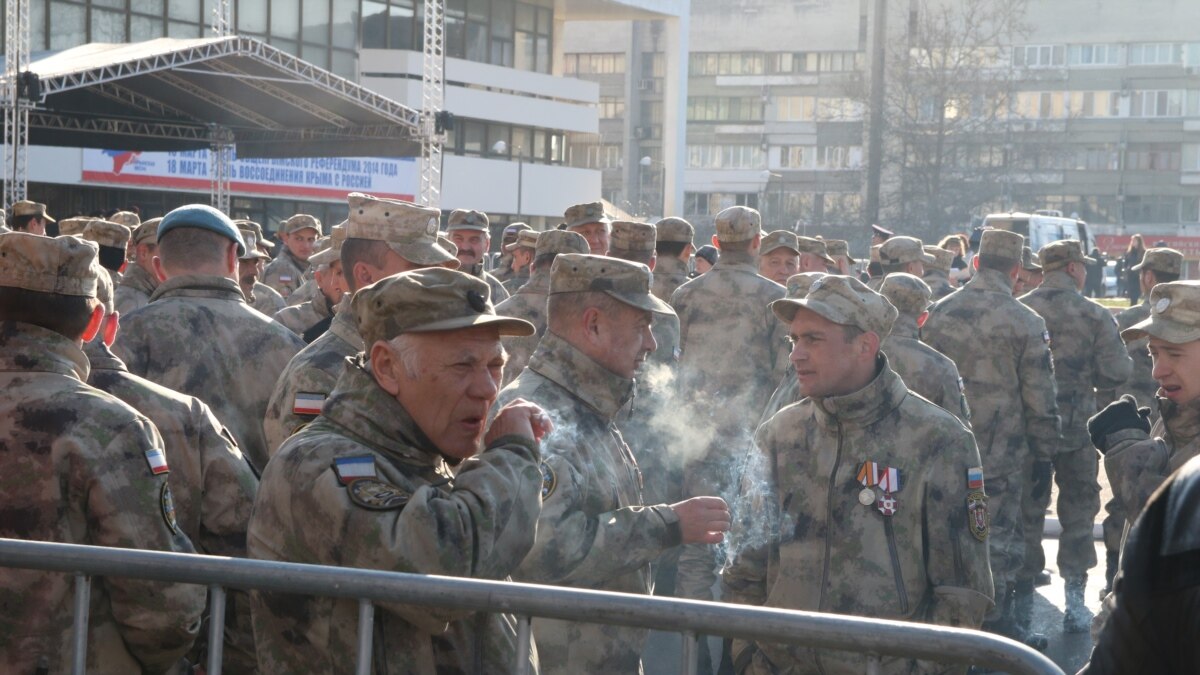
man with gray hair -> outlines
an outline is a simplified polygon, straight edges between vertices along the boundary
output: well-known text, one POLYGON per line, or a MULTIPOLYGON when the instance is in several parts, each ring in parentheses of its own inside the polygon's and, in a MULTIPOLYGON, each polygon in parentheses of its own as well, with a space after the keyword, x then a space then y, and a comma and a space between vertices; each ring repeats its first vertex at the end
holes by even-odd
POLYGON ((477 210, 455 209, 448 216, 446 235, 457 248, 457 257, 462 265, 458 268, 483 280, 490 286, 492 300, 498 303, 508 298, 509 294, 500 280, 485 270, 485 261, 490 250, 491 238, 489 218, 486 213, 477 210))

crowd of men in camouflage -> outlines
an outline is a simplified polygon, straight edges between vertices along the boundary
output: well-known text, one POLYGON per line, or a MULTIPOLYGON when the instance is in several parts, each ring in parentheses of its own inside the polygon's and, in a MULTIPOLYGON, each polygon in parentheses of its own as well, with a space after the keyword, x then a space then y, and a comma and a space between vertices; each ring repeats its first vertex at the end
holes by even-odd
MULTIPOLYGON (((765 229, 758 211, 737 205, 716 213, 708 271, 694 267, 697 228, 681 217, 649 222, 613 217, 599 201, 569 206, 557 228, 498 223, 478 209, 440 210, 352 192, 343 222, 330 228, 304 213, 264 226, 193 203, 144 222, 133 212, 55 220, 46 204, 17 202, 0 240, 0 536, 653 594, 990 630, 1045 649, 1031 622, 1032 591, 1045 565, 1040 538, 1053 480, 1059 488, 1058 572, 1066 582, 1065 632, 1100 631, 1090 673, 1187 671, 1188 655, 1161 636, 1130 628, 1156 612, 1186 612, 1160 596, 1194 589, 1200 538, 1186 530, 1200 445, 1200 283, 1181 281, 1183 254, 1163 247, 1148 249, 1137 271, 1146 301, 1116 316, 1081 294, 1090 260, 1078 240, 1050 241, 1035 252, 1018 232, 985 228, 966 271, 954 252, 875 226, 869 256, 852 257, 848 242, 765 229), (1109 594, 1095 623, 1082 598, 1094 553, 1101 459, 1114 491, 1105 525, 1109 594), (855 274, 868 259, 873 273, 865 284, 855 274)), ((373 673, 545 673, 641 673, 647 630, 534 618, 530 652, 519 654, 516 617, 386 603, 376 607, 373 673)), ((103 577, 93 586, 87 671, 101 673, 181 672, 204 664, 206 594, 200 586, 103 577)), ((358 602, 235 589, 226 612, 223 670, 236 673, 354 673, 358 602)), ((64 672, 70 658, 71 590, 67 576, 0 568, 0 672, 64 672)), ((863 672, 864 655, 734 640, 723 647, 723 673, 863 672)), ((884 659, 881 673, 947 673, 943 664, 884 659)))

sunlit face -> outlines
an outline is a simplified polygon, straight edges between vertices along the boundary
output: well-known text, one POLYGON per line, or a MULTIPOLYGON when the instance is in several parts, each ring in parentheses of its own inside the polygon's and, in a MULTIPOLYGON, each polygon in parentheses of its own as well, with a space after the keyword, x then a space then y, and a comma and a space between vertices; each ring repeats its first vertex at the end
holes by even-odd
POLYGON ((620 311, 602 313, 597 317, 596 336, 598 343, 598 353, 593 354, 593 358, 607 369, 622 377, 633 379, 649 354, 658 347, 651 330, 652 313, 622 303, 620 311))
POLYGON ((816 254, 805 252, 799 256, 797 272, 827 272, 827 263, 816 254))
POLYGON ((1149 337, 1149 351, 1153 362, 1152 375, 1160 387, 1158 394, 1178 404, 1190 403, 1200 397, 1200 340, 1179 344, 1171 343, 1156 337, 1149 337))
POLYGON ((759 274, 785 286, 788 278, 799 271, 801 260, 801 255, 787 248, 778 248, 760 257, 759 262, 759 274))
POLYGON ((401 358, 393 359, 393 376, 400 382, 396 398, 417 425, 441 452, 450 457, 467 458, 481 452, 489 413, 499 394, 503 368, 506 358, 496 327, 483 327, 424 334, 411 334, 416 353, 414 373, 409 373, 401 358))
POLYGON ((342 265, 340 260, 335 260, 327 266, 314 272, 314 278, 319 288, 329 301, 336 304, 348 290, 342 271, 342 265))
POLYGON ((956 256, 962 255, 962 246, 960 240, 956 239, 951 239, 946 243, 945 248, 956 256))
POLYGON ((250 258, 239 260, 238 269, 239 284, 245 296, 249 298, 259 277, 260 269, 258 259, 250 258))
POLYGON ((449 232, 449 238, 458 248, 457 256, 463 268, 469 268, 480 262, 490 247, 490 235, 486 233, 476 230, 459 229, 449 232))
POLYGON ((859 335, 847 342, 844 326, 834 323, 810 310, 799 307, 790 326, 789 340, 792 344, 790 360, 797 376, 801 396, 820 398, 845 395, 857 390, 855 374, 859 368, 856 359, 861 349, 859 343, 865 336, 859 335))
POLYGON ((534 258, 535 250, 523 246, 514 249, 511 254, 512 260, 512 269, 514 272, 519 271, 528 267, 534 258))
POLYGON ((579 234, 587 240, 591 255, 607 255, 610 244, 610 231, 608 225, 601 223, 589 223, 570 228, 570 230, 579 234))
POLYGON ((713 265, 706 259, 697 255, 694 259, 694 265, 695 271, 698 275, 703 274, 712 269, 713 265))
POLYGON ((302 261, 307 261, 314 251, 315 244, 318 234, 316 230, 312 228, 304 228, 288 234, 283 234, 281 238, 285 246, 293 256, 302 261))

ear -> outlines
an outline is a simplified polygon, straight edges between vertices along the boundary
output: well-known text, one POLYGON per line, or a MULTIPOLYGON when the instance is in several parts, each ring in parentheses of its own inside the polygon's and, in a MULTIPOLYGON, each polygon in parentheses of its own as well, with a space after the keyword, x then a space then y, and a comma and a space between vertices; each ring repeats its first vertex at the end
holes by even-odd
POLYGON ((972 258, 972 266, 975 271, 978 271, 979 267, 979 259, 978 255, 972 258))
POLYGON ((712 237, 711 242, 712 240, 712 245, 719 250, 721 249, 720 243, 716 234, 715 233, 712 237))
POLYGON ((238 266, 239 262, 237 246, 236 242, 230 241, 226 250, 226 255, 225 268, 228 275, 236 279, 238 275, 238 266))
POLYGON ((108 314, 104 320, 103 333, 102 339, 105 345, 111 347, 114 342, 119 329, 119 312, 115 312, 108 314))
POLYGON ((369 366, 375 380, 380 387, 393 397, 397 395, 400 389, 400 382, 396 375, 397 369, 396 356, 388 344, 382 341, 376 341, 371 347, 369 355, 369 366))
POLYGON ((928 310, 924 311, 918 316, 917 321, 918 328, 923 328, 923 326, 926 322, 930 314, 928 310))
POLYGON ((589 341, 597 341, 602 330, 600 325, 601 315, 601 310, 597 307, 588 307, 583 313, 580 319, 581 323, 580 327, 589 341))
POLYGON ((653 252, 651 258, 648 265, 652 273, 656 267, 657 257, 657 252, 653 252))
POLYGON ((122 274, 126 271, 128 264, 128 260, 124 260, 126 261, 123 261, 119 269, 118 268, 118 273, 122 274))
POLYGON ((695 252, 695 246, 692 244, 688 244, 677 258, 686 263, 695 252))
POLYGON ((879 351, 881 341, 879 335, 873 332, 867 332, 862 334, 862 340, 861 344, 863 348, 862 356, 874 359, 875 354, 879 351))
POLYGON ((104 308, 102 304, 97 304, 80 339, 85 343, 91 342, 98 334, 101 328, 105 314, 104 308))
POLYGON ((370 285, 374 280, 374 274, 371 266, 367 263, 359 261, 354 264, 353 269, 353 277, 355 281, 355 286, 360 289, 370 285))
POLYGON ((153 256, 152 263, 154 273, 159 283, 166 281, 167 277, 161 258, 158 256, 153 256))

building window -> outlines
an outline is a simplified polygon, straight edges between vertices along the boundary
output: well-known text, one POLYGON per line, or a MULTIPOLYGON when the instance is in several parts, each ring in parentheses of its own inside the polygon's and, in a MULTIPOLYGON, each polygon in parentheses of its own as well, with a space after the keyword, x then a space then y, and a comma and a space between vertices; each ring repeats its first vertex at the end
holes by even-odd
POLYGON ((764 73, 765 57, 764 53, 695 52, 689 56, 689 73, 699 76, 735 75, 760 75, 764 73))
POLYGON ((763 168, 765 164, 765 154, 759 145, 742 144, 744 145, 689 145, 687 149, 687 168, 702 169, 746 169, 763 168))
POLYGON ((688 101, 687 116, 688 121, 705 122, 755 122, 762 121, 762 105, 760 97, 689 97, 688 101))
POLYGON ((1181 169, 1186 172, 1200 172, 1200 144, 1194 143, 1190 143, 1182 145, 1182 160, 1181 169))
POLYGON ((1064 65, 1066 49, 1064 45, 1028 45, 1015 47, 1013 53, 1014 65, 1032 68, 1040 68, 1059 67, 1064 65))
POLYGON ((571 147, 572 165, 592 169, 613 169, 622 168, 623 146, 619 144, 593 144, 589 145, 577 145, 571 147))
POLYGON ((1083 148, 1076 151, 1074 166, 1069 168, 1084 171, 1115 171, 1120 169, 1120 155, 1116 148, 1110 144, 1083 148))
POLYGON ((1137 43, 1129 45, 1128 58, 1128 65, 1180 65, 1182 61, 1182 51, 1179 44, 1171 43, 1137 43))
POLYGON ((598 107, 601 119, 623 119, 625 114, 625 100, 619 97, 601 96, 599 102, 598 107))
POLYGON ((1017 103, 1016 112, 1019 117, 1027 119, 1060 119, 1066 116, 1065 96, 1064 92, 1018 92, 1017 97, 1017 103))
POLYGON ((1069 65, 1074 67, 1093 66, 1114 66, 1119 65, 1119 45, 1103 43, 1099 44, 1071 45, 1068 49, 1068 59, 1069 65))
POLYGON ((1086 118, 1114 117, 1119 115, 1119 92, 1111 91, 1071 91, 1069 95, 1069 113, 1071 117, 1086 118))
POLYGON ((685 216, 696 216, 717 215, 721 210, 734 206, 743 206, 757 209, 759 204, 759 193, 742 193, 720 192, 711 193, 695 192, 686 192, 684 202, 685 216))
POLYGON ((779 121, 803 121, 810 122, 815 120, 816 98, 812 96, 780 96, 775 98, 775 119, 779 121))
POLYGON ((1178 223, 1180 219, 1180 198, 1163 196, 1127 196, 1124 201, 1122 210, 1125 223, 1178 223))
POLYGON ((1185 97, 1183 90, 1152 90, 1150 91, 1136 91, 1131 94, 1130 117, 1182 117, 1182 108, 1185 97))
POLYGON ((1166 143, 1135 143, 1129 145, 1126 151, 1126 168, 1130 170, 1155 171, 1179 171, 1181 164, 1181 145, 1166 143))
POLYGON ((564 75, 587 75, 598 74, 602 75, 615 74, 623 74, 626 70, 626 55, 622 53, 570 53, 564 55, 564 75))
POLYGON ((815 170, 854 170, 861 169, 863 153, 861 146, 781 146, 779 166, 786 169, 815 170))

